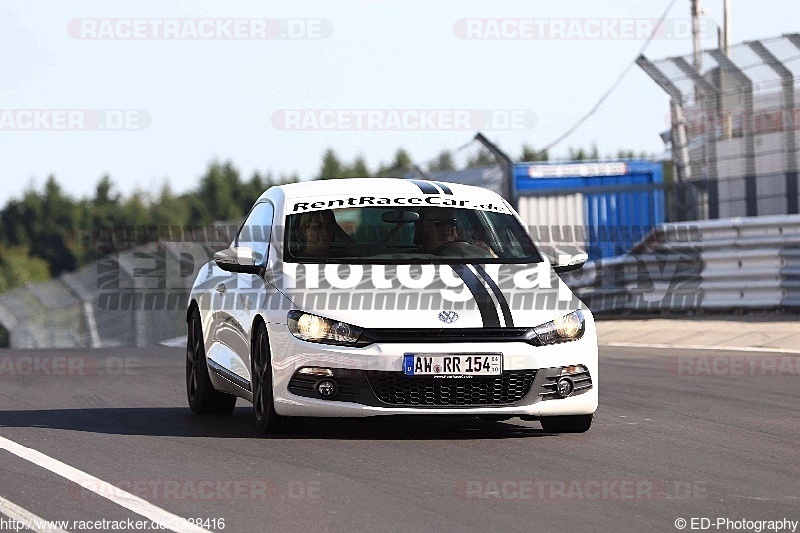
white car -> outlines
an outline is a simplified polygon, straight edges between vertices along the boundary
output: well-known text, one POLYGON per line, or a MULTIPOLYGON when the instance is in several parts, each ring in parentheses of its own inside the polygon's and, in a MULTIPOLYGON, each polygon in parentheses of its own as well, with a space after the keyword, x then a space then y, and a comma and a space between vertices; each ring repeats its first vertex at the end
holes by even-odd
POLYGON ((598 404, 598 346, 593 316, 555 273, 581 267, 586 260, 586 254, 562 255, 546 262, 513 208, 499 195, 478 187, 419 180, 358 178, 298 183, 271 187, 255 203, 230 248, 219 252, 200 272, 191 291, 188 310, 187 391, 190 408, 197 413, 231 413, 238 396, 253 403, 257 429, 266 432, 279 431, 291 417, 358 417, 382 415, 466 415, 498 420, 514 417, 539 421, 550 432, 583 432, 589 429, 598 404))

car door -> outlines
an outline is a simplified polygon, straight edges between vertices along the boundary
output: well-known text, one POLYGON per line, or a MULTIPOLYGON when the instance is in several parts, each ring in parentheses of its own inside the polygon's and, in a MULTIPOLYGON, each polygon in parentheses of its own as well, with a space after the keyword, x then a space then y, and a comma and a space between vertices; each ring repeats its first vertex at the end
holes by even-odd
MULTIPOLYGON (((235 319, 237 323, 237 333, 242 336, 237 341, 237 360, 233 362, 234 366, 231 371, 249 381, 250 377, 250 348, 252 324, 255 317, 272 287, 264 282, 263 278, 259 275, 253 274, 237 274, 235 319)), ((272 229, 274 213, 274 205, 267 200, 256 204, 251 211, 237 236, 236 245, 242 247, 248 247, 253 250, 257 265, 265 266, 269 256, 270 236, 272 229)))

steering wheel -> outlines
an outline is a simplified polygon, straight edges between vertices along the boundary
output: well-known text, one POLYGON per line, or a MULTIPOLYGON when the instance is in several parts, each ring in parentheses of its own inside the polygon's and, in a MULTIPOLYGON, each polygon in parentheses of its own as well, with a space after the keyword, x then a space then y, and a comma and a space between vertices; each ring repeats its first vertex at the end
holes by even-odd
POLYGON ((464 246, 464 245, 472 247, 473 246, 470 242, 457 240, 455 241, 451 241, 443 244, 439 246, 430 253, 438 255, 442 252, 446 251, 448 249, 458 245, 464 246))

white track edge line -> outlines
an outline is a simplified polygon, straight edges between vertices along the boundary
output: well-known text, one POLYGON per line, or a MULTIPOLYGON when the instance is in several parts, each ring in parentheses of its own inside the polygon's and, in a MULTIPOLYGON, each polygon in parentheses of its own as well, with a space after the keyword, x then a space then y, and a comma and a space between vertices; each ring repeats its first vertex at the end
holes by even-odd
POLYGON ((734 351, 768 353, 779 353, 800 354, 800 350, 794 349, 769 348, 759 347, 712 346, 692 345, 656 344, 633 343, 615 342, 600 342, 599 346, 618 347, 647 348, 686 350, 734 351))
POLYGON ((48 521, 29 511, 0 496, 0 512, 11 519, 21 523, 25 528, 38 533, 68 533, 67 531, 56 527, 46 527, 43 529, 35 526, 36 523, 43 524, 52 524, 60 521, 48 521))
POLYGON ((5 449, 17 456, 54 473, 137 514, 159 523, 177 533, 188 532, 212 533, 207 530, 191 523, 182 517, 175 515, 113 485, 35 450, 0 436, 0 448, 5 449))

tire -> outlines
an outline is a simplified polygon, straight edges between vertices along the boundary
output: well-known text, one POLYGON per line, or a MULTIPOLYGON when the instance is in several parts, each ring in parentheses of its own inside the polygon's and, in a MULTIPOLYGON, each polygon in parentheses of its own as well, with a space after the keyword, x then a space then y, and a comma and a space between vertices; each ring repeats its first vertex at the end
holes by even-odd
POLYGON ((189 317, 187 340, 186 375, 186 386, 188 403, 193 412, 199 414, 209 414, 228 415, 233 411, 236 401, 236 396, 218 391, 214 388, 210 380, 203 340, 202 326, 198 310, 194 309, 189 317))
POLYGON ((540 419, 542 427, 545 431, 555 433, 583 433, 590 429, 593 419, 593 413, 586 415, 558 416, 548 417, 544 417, 540 419))
POLYGON ((281 416, 276 413, 274 407, 271 355, 267 331, 263 323, 259 323, 255 328, 251 350, 251 381, 253 396, 253 403, 256 429, 263 434, 284 432, 290 426, 288 417, 281 416))

